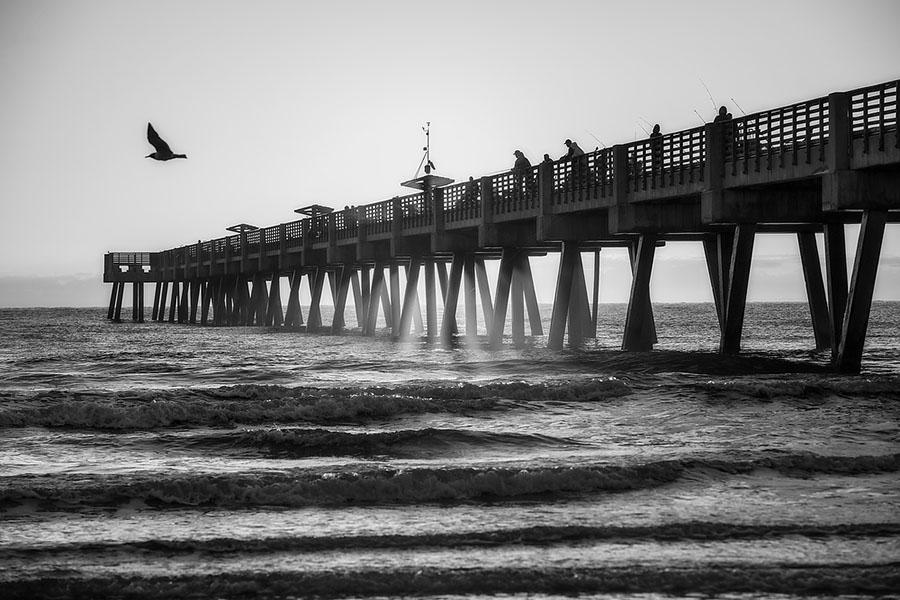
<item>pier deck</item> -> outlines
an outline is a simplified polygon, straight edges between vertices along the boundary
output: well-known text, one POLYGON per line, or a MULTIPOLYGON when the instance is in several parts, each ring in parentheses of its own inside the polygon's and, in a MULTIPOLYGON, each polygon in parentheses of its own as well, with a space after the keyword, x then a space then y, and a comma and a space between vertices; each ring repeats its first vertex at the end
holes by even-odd
POLYGON ((380 305, 393 336, 404 337, 419 314, 419 273, 425 270, 425 335, 446 338, 457 333, 456 311, 461 284, 465 300, 465 334, 476 334, 476 297, 478 293, 490 343, 502 343, 508 307, 512 313, 512 343, 522 343, 527 313, 533 335, 542 335, 528 257, 553 252, 562 253, 548 341, 551 348, 581 344, 595 326, 580 254, 612 246, 628 246, 632 258, 633 276, 622 350, 649 350, 656 341, 649 290, 655 247, 668 241, 702 241, 721 330, 721 352, 739 352, 753 244, 756 233, 785 232, 797 234, 817 346, 831 349, 836 369, 859 371, 885 223, 900 221, 900 136, 898 130, 897 80, 596 151, 574 160, 539 164, 526 173, 506 172, 450 185, 434 185, 433 175, 421 178, 421 192, 253 230, 242 229, 235 235, 156 252, 112 252, 105 255, 104 281, 113 283, 108 318, 120 320, 124 285, 132 283, 134 320, 143 320, 143 283, 156 283, 152 319, 205 324, 296 326, 303 324, 298 292, 305 275, 313 298, 305 324, 309 331, 323 328, 318 305, 327 276, 335 303, 335 316, 327 331, 341 333, 350 288, 363 334, 373 335, 380 305), (853 269, 848 282, 843 224, 862 224, 853 269), (491 291, 484 269, 485 259, 500 259, 499 279, 491 291), (814 235, 825 235, 825 271, 823 276, 814 235), (290 287, 288 304, 283 310, 279 288, 284 277, 290 287), (437 323, 436 276, 441 286, 442 323, 437 323), (399 267, 406 268, 406 289, 400 290, 399 267))

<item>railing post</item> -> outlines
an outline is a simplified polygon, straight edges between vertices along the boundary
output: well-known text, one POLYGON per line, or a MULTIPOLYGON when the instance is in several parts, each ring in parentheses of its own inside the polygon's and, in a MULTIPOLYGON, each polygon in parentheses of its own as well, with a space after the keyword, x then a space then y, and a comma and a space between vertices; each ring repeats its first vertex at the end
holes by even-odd
POLYGON ((850 165, 851 122, 850 115, 850 96, 844 92, 833 93, 828 96, 829 117, 828 132, 828 139, 826 160, 830 171, 834 172, 848 169, 850 165))
POLYGON ((443 197, 443 189, 439 188, 433 188, 429 186, 426 189, 426 195, 430 195, 433 218, 432 234, 434 238, 442 238, 445 230, 444 206, 443 197))
POLYGON ((286 224, 279 224, 279 246, 278 267, 279 271, 284 268, 287 256, 286 235, 286 224))
POLYGON ((196 267, 195 274, 197 278, 201 277, 202 259, 202 241, 198 240, 196 247, 196 257, 197 263, 196 267))
POLYGON ((724 197, 725 149, 724 127, 731 127, 732 121, 721 123, 711 123, 706 125, 704 129, 705 149, 704 179, 706 188, 701 192, 701 223, 712 223, 720 220, 722 213, 722 205, 724 197))
POLYGON ((243 273, 246 271, 246 263, 248 259, 249 250, 247 240, 247 232, 242 229, 239 235, 241 256, 240 261, 240 272, 243 273))
POLYGON ((828 96, 829 115, 828 132, 828 142, 826 146, 826 162, 828 169, 822 180, 822 207, 825 211, 842 209, 847 207, 841 205, 848 201, 852 202, 854 194, 848 192, 848 188, 852 189, 853 175, 850 171, 850 166, 852 135, 852 128, 850 100, 850 95, 846 93, 833 93, 828 96))
POLYGON ((395 197, 391 199, 391 208, 392 220, 391 227, 393 244, 395 248, 399 247, 401 241, 403 220, 401 201, 399 197, 395 197))
POLYGON ((614 233, 628 231, 633 223, 627 198, 629 186, 628 154, 626 145, 619 144, 612 147, 613 164, 612 191, 613 208, 610 212, 610 231, 614 233))
POLYGON ((481 222, 478 227, 478 244, 483 247, 490 244, 494 236, 493 221, 493 189, 491 177, 482 177, 479 181, 480 186, 481 204, 481 222))

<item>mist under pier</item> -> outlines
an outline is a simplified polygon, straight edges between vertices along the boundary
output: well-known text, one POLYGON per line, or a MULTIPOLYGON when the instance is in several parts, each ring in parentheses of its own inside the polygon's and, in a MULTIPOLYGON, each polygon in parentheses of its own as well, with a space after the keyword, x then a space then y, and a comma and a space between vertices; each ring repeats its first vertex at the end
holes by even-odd
POLYGON ((628 248, 633 274, 622 345, 625 351, 647 351, 657 342, 649 286, 658 245, 686 241, 702 243, 719 324, 721 353, 739 353, 754 241, 758 233, 789 233, 797 237, 817 349, 831 348, 835 369, 854 372, 860 368, 885 225, 900 220, 900 141, 898 137, 897 80, 678 132, 599 150, 572 161, 545 162, 526 172, 507 172, 453 185, 430 174, 417 180, 420 192, 346 210, 325 213, 261 229, 239 227, 236 235, 158 252, 114 252, 106 254, 104 281, 112 283, 108 317, 120 321, 125 285, 132 284, 133 320, 144 320, 144 283, 155 283, 152 320, 207 325, 256 325, 343 334, 348 305, 352 304, 361 335, 377 335, 379 317, 398 340, 415 334, 446 342, 456 336, 486 335, 489 345, 524 344, 526 336, 547 336, 549 347, 578 346, 596 333, 598 271, 586 276, 581 254, 613 247, 628 248), (529 258, 550 253, 560 253, 549 332, 543 331, 529 258), (856 255, 848 278, 844 233, 845 224, 860 224, 856 255), (335 306, 332 323, 323 323, 320 302, 327 285, 335 306), (491 287, 484 263, 499 260, 498 280, 491 287), (300 290, 305 278, 311 300, 305 315, 301 309, 300 290), (824 267, 819 255, 817 236, 823 237, 824 267), (282 305, 282 286, 287 288, 287 303, 282 305))

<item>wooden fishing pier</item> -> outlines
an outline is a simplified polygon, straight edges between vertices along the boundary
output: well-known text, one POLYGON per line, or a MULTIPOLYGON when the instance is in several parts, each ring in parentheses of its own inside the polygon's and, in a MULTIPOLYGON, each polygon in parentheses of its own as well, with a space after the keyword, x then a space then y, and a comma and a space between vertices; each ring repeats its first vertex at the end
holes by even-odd
POLYGON ((885 224, 900 221, 900 136, 898 130, 897 80, 587 153, 577 159, 543 163, 526 172, 511 171, 458 183, 430 174, 405 183, 419 192, 345 210, 308 206, 305 218, 260 229, 241 224, 227 237, 156 252, 112 252, 105 255, 104 281, 113 284, 107 317, 119 321, 125 286, 132 284, 132 320, 144 320, 144 283, 155 282, 152 320, 205 325, 259 325, 340 334, 345 331, 345 311, 351 291, 360 333, 375 335, 379 312, 394 337, 407 338, 415 320, 428 338, 448 340, 461 330, 456 316, 461 287, 465 306, 464 336, 478 335, 478 297, 489 345, 502 345, 509 311, 512 344, 524 343, 526 315, 531 335, 544 336, 528 257, 561 252, 548 338, 549 347, 577 346, 596 332, 597 274, 591 306, 581 256, 608 247, 628 247, 633 276, 622 345, 624 351, 649 351, 656 341, 650 294, 650 278, 656 247, 672 241, 702 241, 720 327, 720 351, 739 352, 755 234, 777 232, 797 235, 817 348, 831 348, 835 368, 856 373, 860 368, 885 224), (848 279, 843 225, 861 224, 853 271, 848 279), (333 322, 324 326, 319 304, 327 278, 334 303, 333 322), (304 276, 312 296, 304 324, 299 293, 304 276), (484 260, 500 260, 498 280, 491 290, 484 260), (419 280, 424 270, 425 320, 420 313, 419 280), (824 234, 824 277, 815 234, 824 234), (281 300, 282 278, 289 287, 285 308, 281 300), (400 269, 405 269, 405 286, 401 290, 400 269))

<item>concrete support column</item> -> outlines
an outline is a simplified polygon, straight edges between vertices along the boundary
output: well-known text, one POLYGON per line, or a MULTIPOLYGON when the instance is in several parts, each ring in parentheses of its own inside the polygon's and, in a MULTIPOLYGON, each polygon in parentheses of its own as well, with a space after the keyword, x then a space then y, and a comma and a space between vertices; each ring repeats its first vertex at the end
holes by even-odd
MULTIPOLYGON (((119 282, 114 281, 112 286, 111 291, 108 309, 108 313, 107 318, 112 321, 115 313, 115 308, 117 292, 119 282)), ((154 308, 154 320, 156 312, 154 308)), ((158 297, 158 287, 157 289, 157 299, 158 297)))
POLYGON ((419 308, 417 301, 418 291, 417 293, 421 261, 418 257, 413 256, 410 260, 409 267, 406 272, 407 276, 406 284, 399 322, 399 329, 397 334, 400 339, 408 339, 410 332, 410 326, 413 319, 413 313, 418 312, 419 308))
POLYGON ((815 234, 811 232, 798 232, 798 243, 815 340, 817 350, 821 350, 831 347, 832 343, 827 303, 815 234))
POLYGON ((727 292, 725 296, 725 318, 720 340, 720 352, 724 354, 737 354, 740 350, 742 332, 752 255, 756 224, 739 224, 736 228, 733 242, 729 272, 727 292))
POLYGON ((824 230, 826 281, 830 328, 832 340, 832 360, 836 361, 842 338, 844 313, 847 305, 848 291, 848 281, 844 225, 840 223, 827 223, 824 230))
POLYGON ((562 350, 567 318, 570 307, 570 303, 574 273, 579 255, 577 243, 563 242, 560 260, 552 313, 548 343, 548 347, 553 350, 562 350))
POLYGON ((515 264, 518 259, 518 249, 505 247, 502 252, 494 303, 494 312, 492 322, 492 329, 489 336, 489 346, 496 349, 501 345, 506 321, 506 314, 515 264))
POLYGON ((476 289, 474 255, 469 254, 465 256, 463 279, 463 284, 466 330, 466 337, 473 341, 477 336, 477 308, 476 289))
POLYGON ((345 312, 346 304, 353 268, 351 264, 345 263, 341 266, 340 277, 336 286, 336 293, 333 300, 334 306, 334 312, 332 324, 332 334, 341 334, 345 327, 345 312))
POLYGON ((627 351, 647 351, 651 350, 655 341, 655 328, 650 328, 650 320, 652 316, 650 294, 650 283, 653 261, 655 253, 656 239, 654 235, 645 234, 640 236, 634 255, 633 266, 633 278, 626 319, 625 329, 623 337, 622 350, 627 351))
POLYGON ((887 215, 886 210, 869 210, 864 212, 861 224, 843 326, 840 346, 835 365, 839 371, 854 373, 859 372, 870 312, 887 215))
MULTIPOLYGON (((465 258, 464 254, 454 254, 451 266, 449 277, 446 283, 444 297, 444 309, 441 327, 441 337, 446 343, 457 332, 456 315, 460 286, 465 258)), ((440 277, 442 269, 439 269, 439 277, 440 277)))
POLYGON ((493 307, 489 283, 483 258, 479 257, 475 259, 475 272, 481 300, 482 310, 484 316, 486 332, 490 332, 493 327, 493 307))
POLYGON ((311 302, 308 317, 307 325, 308 331, 313 331, 322 328, 320 304, 322 292, 325 284, 326 273, 324 268, 318 267, 315 272, 315 276, 312 282, 311 291, 311 302))
POLYGON ((424 262, 425 276, 426 312, 426 335, 429 340, 433 339, 438 335, 437 322, 437 299, 435 281, 435 263, 433 257, 427 257, 424 262))

